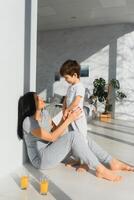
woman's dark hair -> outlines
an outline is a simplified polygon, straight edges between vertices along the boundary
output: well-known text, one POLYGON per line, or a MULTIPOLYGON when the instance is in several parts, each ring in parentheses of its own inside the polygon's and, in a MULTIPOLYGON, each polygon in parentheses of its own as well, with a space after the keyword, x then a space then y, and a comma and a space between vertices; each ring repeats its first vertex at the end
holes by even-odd
POLYGON ((68 60, 66 61, 62 64, 62 65, 60 69, 60 74, 61 76, 68 75, 73 76, 74 74, 75 73, 76 73, 78 78, 80 77, 80 66, 76 60, 68 60))
POLYGON ((36 110, 36 108, 34 96, 37 93, 33 92, 29 92, 25 94, 19 98, 18 105, 18 119, 17 130, 17 134, 19 139, 23 139, 23 129, 22 127, 23 121, 27 116, 31 116, 35 114, 36 110))

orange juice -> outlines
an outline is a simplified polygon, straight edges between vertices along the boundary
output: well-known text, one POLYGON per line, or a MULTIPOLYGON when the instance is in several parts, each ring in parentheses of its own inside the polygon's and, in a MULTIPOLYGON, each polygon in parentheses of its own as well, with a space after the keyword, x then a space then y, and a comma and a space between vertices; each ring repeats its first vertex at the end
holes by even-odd
POLYGON ((48 190, 48 181, 46 180, 41 180, 40 185, 40 194, 47 194, 48 190))
POLYGON ((22 176, 20 182, 21 189, 27 189, 28 187, 28 176, 22 176))

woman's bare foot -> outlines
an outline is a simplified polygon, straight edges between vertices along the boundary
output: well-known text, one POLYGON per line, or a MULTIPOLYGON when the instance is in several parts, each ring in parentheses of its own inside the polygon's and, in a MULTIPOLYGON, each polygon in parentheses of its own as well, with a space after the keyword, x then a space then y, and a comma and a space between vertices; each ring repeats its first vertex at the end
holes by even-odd
POLYGON ((67 167, 72 167, 79 164, 79 161, 72 159, 71 159, 64 165, 67 167))
POLYGON ((110 181, 117 182, 121 180, 123 178, 120 176, 115 174, 110 170, 106 168, 101 164, 96 168, 96 175, 97 177, 106 179, 110 181))
POLYGON ((111 159, 113 160, 109 163, 110 165, 111 170, 119 170, 130 171, 134 171, 134 167, 132 167, 118 160, 114 159, 111 159))
POLYGON ((89 170, 89 168, 86 164, 82 164, 75 170, 78 172, 84 172, 89 170))

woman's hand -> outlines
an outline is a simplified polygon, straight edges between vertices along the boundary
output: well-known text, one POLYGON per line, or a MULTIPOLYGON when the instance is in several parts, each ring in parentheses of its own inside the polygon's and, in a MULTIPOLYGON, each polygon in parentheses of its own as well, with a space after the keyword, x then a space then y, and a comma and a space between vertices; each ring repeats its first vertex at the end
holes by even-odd
POLYGON ((71 121, 72 122, 79 118, 81 113, 82 113, 81 107, 80 109, 78 106, 78 108, 74 110, 69 112, 68 115, 67 119, 70 119, 71 121))

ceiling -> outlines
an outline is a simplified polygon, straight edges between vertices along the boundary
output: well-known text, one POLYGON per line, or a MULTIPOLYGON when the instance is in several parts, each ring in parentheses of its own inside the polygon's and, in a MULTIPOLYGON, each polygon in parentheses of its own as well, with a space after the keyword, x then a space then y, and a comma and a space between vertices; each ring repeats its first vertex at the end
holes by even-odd
POLYGON ((38 0, 38 30, 52 30, 70 28, 74 27, 78 27, 94 25, 110 24, 123 23, 134 23, 134 0, 38 0))

